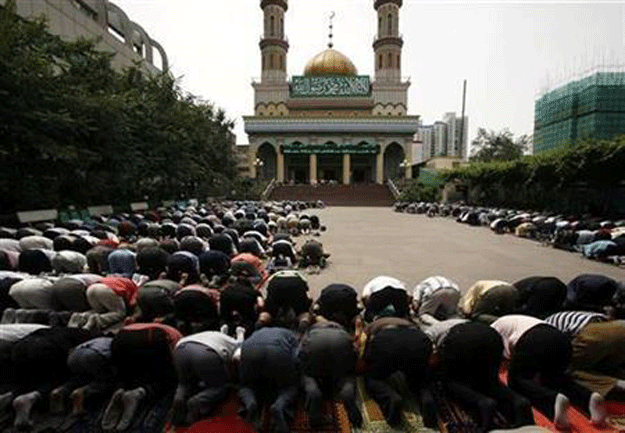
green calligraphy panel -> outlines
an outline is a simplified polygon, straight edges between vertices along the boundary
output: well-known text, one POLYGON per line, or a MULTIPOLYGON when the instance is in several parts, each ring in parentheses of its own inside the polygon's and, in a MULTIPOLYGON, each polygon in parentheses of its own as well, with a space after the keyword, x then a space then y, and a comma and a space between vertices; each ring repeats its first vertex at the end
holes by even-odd
POLYGON ((381 146, 372 144, 349 144, 345 145, 327 144, 305 145, 291 144, 281 146, 281 150, 283 154, 289 154, 293 155, 298 154, 350 154, 354 155, 363 154, 378 154, 381 146))
POLYGON ((304 76, 294 76, 291 81, 290 88, 290 93, 291 97, 367 97, 371 95, 371 88, 369 76, 314 76, 310 77, 304 76))

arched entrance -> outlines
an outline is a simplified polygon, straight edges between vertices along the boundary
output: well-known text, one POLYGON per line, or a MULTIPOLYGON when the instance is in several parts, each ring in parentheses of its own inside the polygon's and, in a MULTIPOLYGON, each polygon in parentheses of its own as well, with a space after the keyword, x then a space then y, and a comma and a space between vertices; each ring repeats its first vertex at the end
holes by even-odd
POLYGON ((400 167, 405 157, 404 149, 398 143, 394 142, 387 146, 384 152, 384 180, 392 179, 396 179, 404 176, 404 168, 400 167))
MULTIPOLYGON (((294 153, 285 155, 285 174, 286 172, 285 182, 293 184, 308 184, 310 181, 310 158, 308 154, 304 153, 294 153)), ((296 147, 303 144, 299 142, 295 142, 291 144, 296 147)))
MULTIPOLYGON (((318 174, 317 175, 318 181, 325 183, 342 183, 343 179, 343 158, 342 154, 330 153, 321 153, 316 157, 318 158, 317 167, 318 174)), ((336 143, 329 141, 324 144, 329 148, 336 148, 336 143)))
POLYGON ((257 165, 256 169, 257 171, 256 178, 266 180, 275 179, 277 176, 277 155, 274 147, 269 143, 264 143, 257 149, 257 159, 262 163, 257 165))
MULTIPOLYGON (((351 157, 351 182, 357 184, 365 184, 374 183, 376 178, 376 173, 375 169, 376 165, 376 154, 353 154, 351 157)), ((365 141, 363 141, 358 144, 360 146, 366 146, 369 144, 365 141)))

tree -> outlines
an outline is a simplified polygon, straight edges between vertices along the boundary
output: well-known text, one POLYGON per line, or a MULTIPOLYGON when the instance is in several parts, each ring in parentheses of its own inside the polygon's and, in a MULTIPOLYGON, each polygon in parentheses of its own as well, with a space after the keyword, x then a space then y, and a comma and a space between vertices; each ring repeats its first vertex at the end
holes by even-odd
POLYGON ((470 159, 472 161, 486 162, 501 161, 509 161, 519 159, 528 148, 530 140, 529 136, 523 135, 515 140, 513 135, 507 128, 499 132, 488 131, 484 128, 479 128, 477 136, 472 142, 472 149, 470 159))
POLYGON ((0 150, 3 170, 0 170, 0 208, 2 213, 39 208, 107 204, 125 204, 148 196, 151 201, 174 199, 183 193, 188 196, 206 197, 220 180, 236 178, 236 164, 233 149, 233 124, 222 110, 183 92, 174 78, 167 71, 153 77, 143 73, 139 65, 117 73, 111 66, 111 54, 96 50, 94 41, 82 40, 67 42, 47 32, 45 20, 27 21, 15 15, 15 2, 10 0, 0 11, 0 150))
POLYGON ((608 141, 589 139, 533 156, 528 156, 511 161, 479 162, 444 172, 442 176, 446 182, 457 182, 467 188, 468 203, 475 205, 530 209, 572 214, 590 213, 594 215, 621 217, 624 211, 622 193, 622 187, 625 181, 625 135, 608 141))

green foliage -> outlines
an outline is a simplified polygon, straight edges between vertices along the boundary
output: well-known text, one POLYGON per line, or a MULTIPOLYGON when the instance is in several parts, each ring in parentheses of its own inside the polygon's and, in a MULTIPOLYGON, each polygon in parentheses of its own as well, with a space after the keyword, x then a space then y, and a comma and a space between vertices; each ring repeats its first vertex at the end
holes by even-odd
POLYGON ((507 161, 519 159, 528 148, 529 137, 524 135, 515 140, 512 133, 506 129, 497 133, 493 131, 488 131, 483 128, 479 128, 477 137, 472 141, 472 154, 470 158, 471 161, 489 162, 498 161, 507 161))
POLYGON ((615 202, 625 180, 625 135, 611 141, 588 140, 549 152, 505 162, 476 163, 442 173, 446 181, 455 181, 468 187, 468 201, 473 204, 511 207, 562 212, 584 212, 603 213, 618 212, 615 202))
POLYGON ((417 179, 407 181, 402 187, 398 200, 402 202, 412 202, 427 201, 429 202, 440 201, 442 194, 442 184, 431 183, 427 184, 422 183, 417 179))
POLYGON ((0 207, 3 213, 23 209, 109 203, 126 203, 148 197, 150 201, 196 196, 219 195, 230 179, 236 178, 236 164, 233 152, 233 124, 221 110, 182 92, 175 79, 166 72, 156 76, 147 76, 138 64, 120 73, 111 68, 111 54, 96 51, 94 41, 80 40, 69 43, 47 33, 45 21, 24 21, 15 14, 11 1, 4 8, 0 7, 0 154, 4 167, 0 174, 0 207))

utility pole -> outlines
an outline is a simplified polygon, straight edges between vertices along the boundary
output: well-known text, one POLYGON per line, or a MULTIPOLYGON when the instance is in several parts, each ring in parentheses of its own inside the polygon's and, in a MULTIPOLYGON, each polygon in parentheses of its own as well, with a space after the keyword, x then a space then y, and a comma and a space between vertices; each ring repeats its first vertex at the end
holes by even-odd
MULTIPOLYGON (((461 120, 460 141, 460 147, 462 150, 464 139, 465 118, 466 100, 467 81, 465 78, 463 86, 463 94, 462 111, 461 120)), ((467 145, 467 149, 465 149, 466 155, 468 157, 469 150, 468 147, 468 143, 467 145)))

